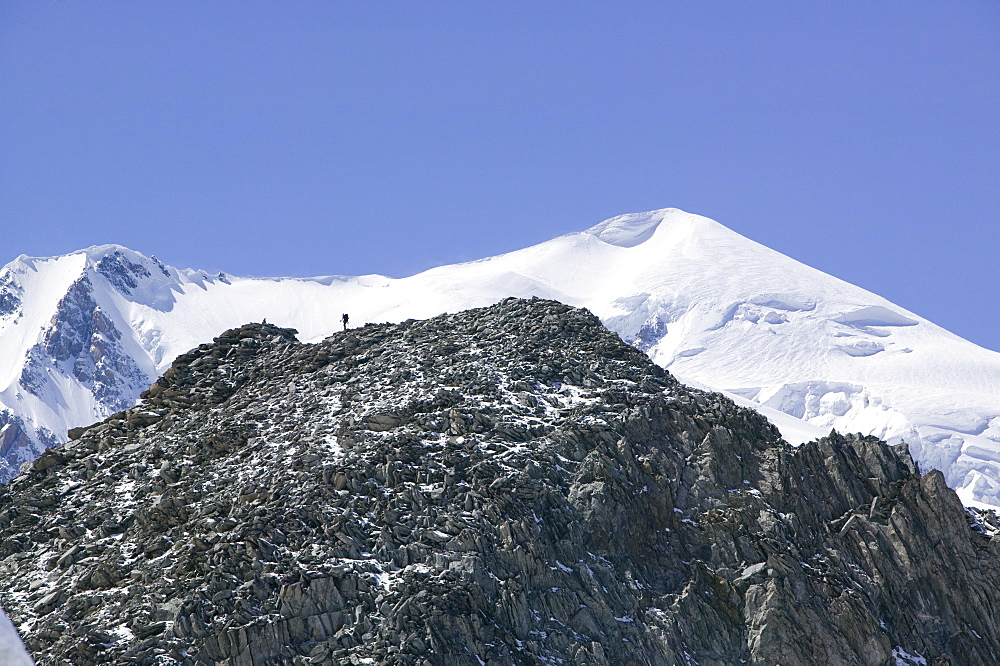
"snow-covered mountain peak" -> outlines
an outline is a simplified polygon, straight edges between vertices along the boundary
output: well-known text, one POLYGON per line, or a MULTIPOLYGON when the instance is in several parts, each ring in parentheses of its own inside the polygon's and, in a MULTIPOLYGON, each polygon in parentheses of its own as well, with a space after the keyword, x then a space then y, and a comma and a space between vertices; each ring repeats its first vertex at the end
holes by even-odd
POLYGON ((71 254, 84 254, 90 262, 97 264, 107 256, 116 254, 123 255, 134 261, 143 261, 147 259, 145 256, 138 252, 124 246, 116 244, 98 244, 70 253, 71 254))
POLYGON ((870 292, 823 273, 746 238, 705 217, 669 208, 615 217, 582 231, 489 259, 435 268, 401 280, 381 276, 300 278, 243 278, 172 267, 121 246, 104 245, 53 258, 19 257, 0 272, 0 456, 14 465, 64 437, 67 428, 91 423, 128 404, 179 355, 233 327, 260 320, 297 329, 302 342, 318 342, 341 327, 341 315, 348 312, 351 325, 424 318, 494 303, 508 296, 549 298, 592 310, 607 326, 684 381, 728 393, 768 414, 790 441, 800 442, 835 428, 907 443, 922 466, 940 468, 966 501, 1000 506, 1000 354, 985 350, 870 292))
MULTIPOLYGON (((2 294, 19 294, 32 293, 33 310, 37 310, 38 291, 42 291, 61 296, 71 284, 86 279, 91 283, 90 290, 105 291, 102 284, 126 298, 149 301, 152 295, 158 295, 151 300, 163 300, 163 288, 168 285, 173 286, 189 274, 197 274, 197 271, 179 271, 167 267, 156 259, 148 257, 120 245, 105 244, 53 257, 38 257, 20 256, 0 270, 0 301, 4 298, 2 294)), ((5 309, 0 302, 0 317, 5 309)))
POLYGON ((618 216, 602 222, 586 230, 585 233, 590 234, 611 245, 629 248, 641 244, 650 239, 664 219, 669 215, 682 212, 670 208, 643 213, 629 214, 618 216))
POLYGON ((640 245, 653 246, 658 249, 683 245, 696 246, 700 244, 712 244, 721 240, 737 244, 757 244, 709 218, 674 208, 667 208, 646 212, 620 215, 595 225, 584 232, 598 238, 607 244, 625 248, 633 248, 640 245))
POLYGON ((0 274, 8 272, 20 273, 26 270, 38 270, 41 265, 53 262, 66 264, 70 263, 79 268, 90 265, 95 266, 110 255, 118 254, 137 262, 149 261, 143 255, 124 246, 113 244, 105 244, 92 246, 60 255, 44 257, 21 254, 1 269, 0 274))

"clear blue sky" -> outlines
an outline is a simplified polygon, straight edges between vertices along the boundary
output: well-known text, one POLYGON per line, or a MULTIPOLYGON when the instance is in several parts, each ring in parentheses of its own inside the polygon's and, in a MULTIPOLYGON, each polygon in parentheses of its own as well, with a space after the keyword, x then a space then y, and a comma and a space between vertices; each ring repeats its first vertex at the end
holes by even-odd
POLYGON ((3 0, 0 8, 0 265, 22 253, 50 256, 98 243, 117 242, 176 265, 245 275, 384 274, 400 277, 431 267, 509 251, 583 228, 616 214, 671 206, 710 216, 749 238, 878 293, 984 346, 1000 350, 997 252, 1000 242, 1000 5, 995 0, 834 2, 324 2, 3 0))

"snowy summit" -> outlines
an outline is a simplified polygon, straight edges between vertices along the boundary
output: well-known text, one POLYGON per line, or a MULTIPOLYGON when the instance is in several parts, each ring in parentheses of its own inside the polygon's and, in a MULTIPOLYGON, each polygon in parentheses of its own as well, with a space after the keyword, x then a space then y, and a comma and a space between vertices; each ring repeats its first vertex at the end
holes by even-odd
POLYGON ((836 431, 877 435, 894 444, 906 443, 923 470, 938 468, 967 504, 1000 507, 1000 355, 969 342, 876 295, 811 268, 741 236, 714 221, 673 208, 612 218, 586 230, 503 255, 434 269, 401 280, 381 276, 253 279, 174 268, 119 246, 101 246, 53 258, 19 257, 0 271, 0 450, 6 479, 46 446, 65 440, 66 429, 89 424, 131 404, 176 356, 243 322, 264 321, 297 329, 303 342, 318 341, 340 327, 340 314, 348 311, 352 323, 399 321, 492 304, 508 296, 548 298, 591 309, 610 328, 685 382, 723 392, 767 415, 793 444, 836 431))

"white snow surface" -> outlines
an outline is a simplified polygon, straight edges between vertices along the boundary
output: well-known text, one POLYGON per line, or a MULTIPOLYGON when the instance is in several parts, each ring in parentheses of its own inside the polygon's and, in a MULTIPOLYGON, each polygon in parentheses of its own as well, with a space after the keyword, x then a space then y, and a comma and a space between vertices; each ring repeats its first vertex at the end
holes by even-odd
POLYGON ((0 290, 6 279, 21 296, 20 310, 0 317, 0 402, 34 429, 44 428, 60 436, 70 427, 88 424, 106 416, 110 409, 64 367, 54 364, 41 397, 25 390, 19 381, 30 347, 43 338, 68 287, 85 274, 93 286, 93 299, 122 334, 119 344, 151 381, 178 355, 232 327, 258 320, 298 329, 301 341, 317 341, 340 329, 341 313, 350 313, 351 325, 419 318, 488 305, 508 296, 549 298, 590 309, 609 327, 685 382, 723 392, 768 416, 792 444, 807 441, 833 430, 876 435, 894 444, 906 442, 923 470, 940 469, 968 506, 1000 507, 1000 353, 983 349, 876 295, 807 266, 741 236, 710 219, 672 208, 612 218, 588 229, 503 255, 434 269, 401 280, 380 276, 246 279, 173 268, 119 246, 99 246, 53 259, 20 257, 0 271, 0 290), (121 286, 97 269, 109 255, 141 268, 132 271, 135 287, 121 286))
POLYGON ((25 649, 17 631, 4 612, 0 609, 0 663, 4 666, 34 666, 34 662, 25 649))

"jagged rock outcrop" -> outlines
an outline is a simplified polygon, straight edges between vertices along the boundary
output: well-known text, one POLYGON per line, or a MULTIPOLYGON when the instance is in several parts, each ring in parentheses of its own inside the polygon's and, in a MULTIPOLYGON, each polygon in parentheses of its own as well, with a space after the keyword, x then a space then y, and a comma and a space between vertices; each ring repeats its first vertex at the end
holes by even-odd
POLYGON ((14 282, 10 275, 5 275, 0 278, 0 317, 10 316, 16 313, 22 302, 21 297, 23 290, 19 285, 14 282))
POLYGON ((16 476, 19 466, 12 465, 12 461, 29 461, 34 459, 38 453, 39 441, 44 448, 58 445, 59 441, 52 433, 44 429, 37 429, 32 437, 21 418, 15 414, 0 408, 0 483, 16 476))
POLYGON ((907 452, 870 438, 831 436, 817 443, 791 449, 762 417, 717 395, 687 389, 601 325, 592 314, 549 301, 508 299, 487 309, 337 333, 316 346, 299 344, 290 330, 250 323, 180 357, 135 407, 73 434, 73 442, 44 454, 0 493, 0 599, 40 664, 602 664, 983 664, 1000 652, 1000 546, 993 514, 969 515, 937 471, 919 476, 907 452))
MULTIPOLYGON (((119 249, 104 256, 97 264, 97 271, 107 279, 109 283, 126 295, 131 294, 132 290, 138 288, 140 279, 151 276, 147 267, 140 263, 131 260, 119 249)), ((161 270, 165 276, 169 278, 169 273, 160 265, 161 270)), ((154 256, 153 261, 159 263, 154 256)))

